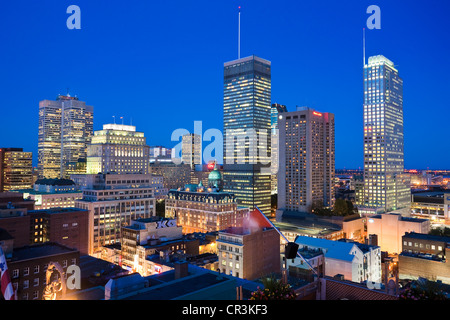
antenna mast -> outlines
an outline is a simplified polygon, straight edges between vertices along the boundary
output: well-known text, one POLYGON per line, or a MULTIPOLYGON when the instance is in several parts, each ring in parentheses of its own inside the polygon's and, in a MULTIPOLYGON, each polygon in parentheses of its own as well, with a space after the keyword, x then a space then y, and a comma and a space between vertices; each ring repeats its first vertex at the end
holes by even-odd
POLYGON ((364 67, 366 62, 365 53, 365 28, 363 28, 363 69, 364 67))
POLYGON ((240 11, 241 7, 239 6, 238 24, 238 59, 240 59, 240 19, 241 13, 240 11))

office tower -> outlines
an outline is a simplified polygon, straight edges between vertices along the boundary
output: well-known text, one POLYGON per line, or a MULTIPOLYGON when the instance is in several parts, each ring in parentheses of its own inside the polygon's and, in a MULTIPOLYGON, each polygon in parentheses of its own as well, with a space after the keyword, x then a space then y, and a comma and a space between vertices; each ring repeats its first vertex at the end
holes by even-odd
POLYGON ((103 246, 116 243, 120 243, 122 227, 130 225, 132 220, 143 218, 149 218, 156 215, 155 201, 152 184, 152 176, 149 174, 85 174, 74 177, 77 184, 83 190, 83 198, 75 201, 75 207, 89 211, 89 255, 100 252, 103 246))
POLYGON ((287 106, 275 103, 271 107, 271 194, 277 194, 277 184, 278 186, 277 177, 279 161, 279 152, 278 147, 279 141, 279 137, 278 118, 280 113, 287 112, 287 106))
POLYGON ((149 150, 150 154, 150 162, 160 161, 163 162, 172 162, 172 150, 174 150, 170 148, 166 148, 162 146, 151 146, 149 150))
POLYGON ((86 159, 87 146, 93 134, 93 107, 75 97, 59 95, 55 101, 49 100, 44 100, 39 102, 39 126, 38 149, 38 166, 39 178, 68 178, 68 174, 66 171, 70 164, 75 164, 81 159, 86 159))
POLYGON ((32 152, 24 152, 22 148, 0 148, 0 192, 24 189, 28 189, 32 187, 33 182, 32 161, 32 152))
POLYGON ((306 107, 302 107, 293 112, 282 113, 279 118, 279 158, 280 162, 278 176, 278 208, 280 212, 285 211, 311 212, 316 207, 332 207, 334 203, 335 148, 334 119, 334 113, 322 113, 306 107))
POLYGON ((224 182, 224 191, 233 193, 236 197, 239 205, 251 208, 258 207, 266 216, 271 214, 271 188, 270 184, 271 174, 270 170, 271 150, 270 132, 271 118, 271 62, 254 56, 244 58, 225 63, 224 68, 224 170, 223 178, 224 182))
POLYGON ((147 174, 149 171, 149 146, 146 145, 146 139, 143 132, 137 132, 135 126, 114 124, 104 124, 103 130, 95 131, 91 144, 88 145, 87 158, 87 174, 108 173, 117 173, 121 174, 128 173, 138 173, 147 174))
POLYGON ((195 169, 195 165, 202 165, 202 145, 201 136, 197 134, 190 133, 182 136, 182 152, 181 159, 183 163, 190 165, 192 171, 195 169))
POLYGON ((370 214, 398 210, 410 205, 410 190, 408 178, 404 173, 403 100, 403 82, 393 62, 380 55, 369 58, 368 63, 364 65, 364 204, 359 209, 361 214, 370 214))

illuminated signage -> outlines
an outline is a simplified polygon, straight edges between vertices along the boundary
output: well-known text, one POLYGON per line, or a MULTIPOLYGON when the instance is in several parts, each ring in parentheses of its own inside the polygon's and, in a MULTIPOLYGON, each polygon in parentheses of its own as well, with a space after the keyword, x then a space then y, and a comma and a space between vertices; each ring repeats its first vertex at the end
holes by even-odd
POLYGON ((317 112, 313 111, 313 114, 318 116, 322 116, 322 113, 317 112))
POLYGON ((157 221, 157 225, 156 229, 159 229, 169 227, 176 227, 176 220, 174 219, 170 219, 172 220, 167 220, 157 221))
POLYGON ((207 169, 209 170, 213 170, 215 165, 215 162, 209 162, 207 165, 207 169))

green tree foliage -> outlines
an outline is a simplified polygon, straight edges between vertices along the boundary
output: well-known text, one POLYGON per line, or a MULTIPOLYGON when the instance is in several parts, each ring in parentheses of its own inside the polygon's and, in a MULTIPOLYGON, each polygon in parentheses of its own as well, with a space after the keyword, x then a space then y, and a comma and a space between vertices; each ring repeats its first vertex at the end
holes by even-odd
POLYGON ((442 228, 435 228, 430 230, 429 234, 432 235, 446 237, 450 237, 450 228, 446 227, 442 228))
POLYGON ((280 279, 276 279, 273 277, 268 277, 261 280, 264 285, 264 289, 259 288, 251 294, 250 300, 295 300, 296 294, 289 284, 283 283, 280 279))

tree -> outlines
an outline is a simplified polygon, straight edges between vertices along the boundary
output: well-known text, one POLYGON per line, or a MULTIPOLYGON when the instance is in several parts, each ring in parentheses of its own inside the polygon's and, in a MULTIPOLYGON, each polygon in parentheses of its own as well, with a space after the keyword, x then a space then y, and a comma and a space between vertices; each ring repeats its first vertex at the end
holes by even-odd
POLYGON ((296 294, 289 284, 283 283, 280 279, 276 279, 273 277, 268 277, 261 280, 264 285, 264 289, 259 288, 251 294, 250 300, 295 300, 296 294))
POLYGON ((434 235, 444 237, 450 237, 450 228, 446 227, 442 228, 437 228, 431 229, 429 233, 430 235, 434 235))
POLYGON ((416 281, 410 282, 406 288, 400 293, 399 298, 401 300, 448 300, 445 292, 444 292, 442 283, 422 278, 420 278, 416 281))
POLYGON ((347 203, 344 199, 336 199, 334 206, 334 210, 333 211, 335 215, 340 216, 344 216, 348 214, 348 208, 349 210, 347 203))

